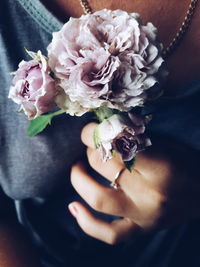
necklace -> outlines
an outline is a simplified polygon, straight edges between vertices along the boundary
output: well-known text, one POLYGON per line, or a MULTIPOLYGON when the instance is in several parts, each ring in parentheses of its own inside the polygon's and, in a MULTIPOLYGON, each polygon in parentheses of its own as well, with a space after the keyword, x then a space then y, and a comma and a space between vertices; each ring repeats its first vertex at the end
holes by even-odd
MULTIPOLYGON (((163 57, 166 58, 172 54, 181 42, 187 31, 190 25, 195 12, 198 0, 191 0, 190 4, 187 11, 186 15, 180 27, 175 36, 166 49, 164 49, 163 53, 163 57)), ((92 9, 87 0, 79 0, 85 14, 92 14, 92 9)))

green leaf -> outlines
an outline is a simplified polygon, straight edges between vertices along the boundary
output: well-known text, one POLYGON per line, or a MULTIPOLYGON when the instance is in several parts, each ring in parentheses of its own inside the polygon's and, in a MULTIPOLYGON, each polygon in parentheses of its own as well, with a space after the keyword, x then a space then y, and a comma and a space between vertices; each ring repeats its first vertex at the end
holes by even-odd
POLYGON ((41 62, 41 55, 47 60, 49 59, 45 56, 41 54, 41 51, 36 52, 30 51, 26 48, 24 47, 25 50, 32 59, 36 61, 41 62))
POLYGON ((97 125, 94 130, 93 138, 94 144, 96 149, 99 148, 100 144, 99 142, 98 131, 98 125, 97 125))
POLYGON ((151 113, 150 115, 146 115, 145 118, 147 122, 150 122, 151 121, 153 117, 151 113))
POLYGON ((51 71, 48 73, 50 77, 51 76, 54 80, 55 78, 55 76, 53 72, 51 71))
POLYGON ((30 122, 28 129, 28 136, 31 137, 36 135, 44 130, 48 124, 51 124, 52 116, 46 115, 42 115, 31 121, 30 122))
POLYGON ((44 130, 47 126, 51 124, 52 119, 56 116, 65 112, 64 110, 60 110, 53 113, 45 115, 40 116, 33 120, 31 120, 28 129, 28 136, 31 137, 36 135, 44 130))
POLYGON ((94 109, 94 113, 95 113, 97 118, 99 121, 100 122, 104 121, 103 120, 108 118, 112 116, 114 113, 112 109, 105 107, 99 107, 101 108, 94 109))
POLYGON ((30 51, 26 48, 24 48, 25 50, 32 59, 39 62, 40 61, 40 57, 37 55, 39 54, 32 51, 30 51))
POLYGON ((18 113, 24 113, 24 111, 21 107, 17 112, 18 113))
POLYGON ((113 149, 111 152, 112 152, 112 157, 115 157, 117 155, 117 151, 113 149))
POLYGON ((124 161, 124 164, 127 169, 131 172, 131 171, 134 166, 136 161, 136 157, 135 157, 129 161, 124 161))

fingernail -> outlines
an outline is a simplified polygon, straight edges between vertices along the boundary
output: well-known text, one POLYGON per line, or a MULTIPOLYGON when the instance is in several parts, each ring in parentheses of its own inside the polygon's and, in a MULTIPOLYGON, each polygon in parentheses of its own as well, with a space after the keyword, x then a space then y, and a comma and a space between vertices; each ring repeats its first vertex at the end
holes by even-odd
POLYGON ((76 217, 78 213, 78 211, 74 204, 69 204, 68 206, 69 210, 74 217, 76 217))

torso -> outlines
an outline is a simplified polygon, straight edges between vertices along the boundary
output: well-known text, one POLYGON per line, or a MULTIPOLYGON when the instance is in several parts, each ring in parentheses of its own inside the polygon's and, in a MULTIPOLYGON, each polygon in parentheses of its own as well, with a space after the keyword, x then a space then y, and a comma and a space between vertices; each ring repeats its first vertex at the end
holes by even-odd
MULTIPOLYGON (((81 232, 76 222, 67 211, 67 204, 74 200, 79 200, 78 195, 72 190, 67 170, 74 161, 81 159, 83 148, 80 143, 80 130, 91 119, 82 117, 68 117, 64 114, 53 121, 52 125, 41 134, 32 138, 27 138, 27 118, 22 114, 17 114, 17 105, 7 98, 10 77, 8 73, 15 70, 16 65, 25 55, 24 46, 33 51, 40 49, 44 52, 51 36, 43 28, 13 2, 5 0, 0 2, 0 4, 5 3, 8 9, 0 9, 5 15, 5 19, 1 16, 3 38, 0 38, 0 44, 2 59, 0 63, 1 76, 0 83, 0 119, 0 170, 1 184, 10 197, 26 200, 16 202, 18 215, 39 247, 41 253, 45 255, 52 266, 102 266, 131 266, 148 265, 155 261, 159 267, 165 262, 173 264, 173 257, 177 258, 174 266, 187 266, 189 262, 198 261, 197 266, 200 261, 196 255, 198 255, 199 231, 199 224, 193 224, 189 227, 183 226, 168 231, 163 231, 146 237, 142 236, 141 239, 133 240, 133 245, 128 244, 120 250, 119 246, 111 247, 105 247, 81 232), (28 34, 21 30, 24 26, 28 34), (177 244, 172 249, 171 244, 177 244), (166 248, 163 253, 162 247, 166 248), (162 257, 157 257, 158 253, 162 257)), ((200 94, 196 92, 191 98, 181 99, 179 103, 168 100, 164 105, 159 105, 151 126, 154 132, 167 136, 171 136, 193 147, 200 150, 200 132, 198 123, 200 94)), ((174 67, 174 75, 178 76, 176 67, 173 62, 177 60, 177 64, 182 72, 190 76, 186 76, 180 73, 181 81, 193 79, 192 74, 198 76, 199 69, 199 41, 197 40, 195 46, 195 57, 189 48, 190 53, 186 53, 183 47, 184 44, 192 45, 193 39, 196 35, 200 19, 196 16, 185 40, 169 61, 174 67), (194 65, 190 72, 188 58, 191 57, 194 65), (179 60, 184 57, 185 67, 179 60)), ((176 31, 175 27, 167 26, 166 22, 172 23, 163 16, 153 17, 153 12, 160 12, 152 8, 152 14, 144 7, 140 10, 133 6, 129 11, 136 11, 141 13, 142 17, 160 27, 160 37, 165 45, 176 31), (157 24, 156 19, 163 20, 163 24, 157 24), (170 31, 168 37, 161 34, 170 31)), ((176 7, 183 16, 176 22, 177 30, 187 8, 187 3, 182 0, 176 2, 176 7), (184 3, 183 9, 178 8, 184 3)), ((154 2, 161 10, 168 7, 165 0, 151 0, 152 6, 154 2), (160 1, 163 6, 157 5, 160 1)), ((79 6, 80 13, 76 16, 82 15, 78 0, 64 0, 72 5, 76 2, 75 8, 79 6)), ((132 5, 140 4, 144 0, 134 0, 132 5)), ((190 86, 187 91, 192 91, 190 86)), ((128 7, 118 6, 124 9, 128 7)), ((57 2, 62 0, 51 0, 57 2)), ((107 5, 103 7, 112 8, 107 5)), ((127 0, 126 4, 132 1, 127 0)))

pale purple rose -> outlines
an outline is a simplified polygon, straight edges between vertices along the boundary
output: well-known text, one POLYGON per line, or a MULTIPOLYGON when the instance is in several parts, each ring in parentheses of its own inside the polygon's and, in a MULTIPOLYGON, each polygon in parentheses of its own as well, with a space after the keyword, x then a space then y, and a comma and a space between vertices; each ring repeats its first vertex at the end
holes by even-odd
POLYGON ((97 146, 101 151, 103 160, 105 161, 112 158, 114 150, 120 154, 123 161, 130 161, 135 157, 137 153, 145 149, 146 147, 151 145, 151 140, 144 135, 146 119, 140 116, 131 114, 130 113, 126 116, 122 115, 114 115, 100 123, 95 130, 95 134, 94 136, 95 142, 97 146))
POLYGON ((48 48, 49 65, 57 77, 59 86, 62 87, 69 101, 79 103, 85 111, 103 106, 114 108, 124 111, 128 111, 133 107, 140 105, 147 101, 152 94, 157 88, 163 60, 161 54, 162 47, 156 40, 156 28, 150 23, 144 26, 137 13, 129 13, 119 10, 112 11, 105 9, 92 14, 84 15, 79 18, 71 18, 62 28, 59 32, 53 33, 53 39, 48 48))
POLYGON ((44 113, 48 112, 55 107, 55 98, 56 94, 55 83, 54 79, 51 76, 49 67, 48 67, 46 58, 42 55, 40 51, 35 54, 38 60, 25 61, 21 61, 18 69, 15 74, 13 81, 13 86, 11 86, 8 97, 12 99, 15 102, 20 105, 20 109, 27 115, 29 119, 33 119, 44 113))

